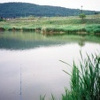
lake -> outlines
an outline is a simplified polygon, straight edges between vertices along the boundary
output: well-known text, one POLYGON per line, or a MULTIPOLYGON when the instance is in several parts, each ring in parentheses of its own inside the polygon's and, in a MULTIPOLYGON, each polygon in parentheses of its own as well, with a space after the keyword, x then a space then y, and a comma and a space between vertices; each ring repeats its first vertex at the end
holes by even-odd
POLYGON ((77 36, 42 36, 41 34, 31 33, 15 33, 8 32, 4 33, 1 33, 0 36, 0 100, 38 100, 40 99, 40 95, 43 96, 45 95, 47 100, 51 98, 51 94, 53 94, 57 100, 61 98, 61 94, 64 93, 65 89, 66 88, 70 89, 70 78, 67 74, 62 71, 65 70, 70 73, 72 69, 72 68, 65 64, 60 61, 61 60, 65 61, 66 62, 71 65, 73 65, 72 64, 74 60, 77 64, 79 62, 80 56, 80 50, 85 58, 86 56, 86 52, 88 55, 95 54, 99 54, 100 48, 100 42, 91 41, 87 41, 83 38, 85 37, 77 36))

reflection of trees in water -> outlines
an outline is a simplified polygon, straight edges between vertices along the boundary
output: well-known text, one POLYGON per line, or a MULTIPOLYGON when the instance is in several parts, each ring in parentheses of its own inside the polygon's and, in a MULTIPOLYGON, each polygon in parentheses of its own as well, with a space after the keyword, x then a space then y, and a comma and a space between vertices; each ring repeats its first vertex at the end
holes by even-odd
POLYGON ((85 45, 85 41, 86 40, 82 39, 78 42, 79 46, 83 47, 85 45))
POLYGON ((20 50, 24 49, 28 49, 35 48, 42 46, 49 46, 53 45, 62 44, 61 42, 49 41, 38 40, 30 41, 25 41, 13 39, 7 39, 1 38, 0 41, 0 48, 5 49, 12 49, 16 50, 17 49, 22 49, 20 50))

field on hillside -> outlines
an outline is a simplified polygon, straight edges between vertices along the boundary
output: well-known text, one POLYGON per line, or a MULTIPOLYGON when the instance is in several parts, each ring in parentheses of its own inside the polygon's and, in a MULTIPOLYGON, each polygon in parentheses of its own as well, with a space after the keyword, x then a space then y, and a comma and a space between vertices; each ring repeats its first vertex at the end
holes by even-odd
POLYGON ((87 16, 83 20, 78 16, 62 17, 37 17, 29 16, 31 17, 26 17, 11 19, 6 19, 5 21, 1 21, 0 24, 0 31, 6 31, 4 30, 9 31, 33 31, 45 34, 58 34, 56 33, 64 34, 62 33, 67 34, 65 33, 72 34, 93 34, 100 35, 99 32, 100 34, 100 15, 89 15, 87 16))

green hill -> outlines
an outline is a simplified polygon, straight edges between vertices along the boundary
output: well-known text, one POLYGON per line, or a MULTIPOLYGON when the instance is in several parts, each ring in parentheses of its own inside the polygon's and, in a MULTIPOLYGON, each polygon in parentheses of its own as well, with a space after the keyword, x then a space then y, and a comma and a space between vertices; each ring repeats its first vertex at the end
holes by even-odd
MULTIPOLYGON (((41 16, 39 17, 43 16, 49 16, 47 17, 55 16, 72 16, 77 15, 81 12, 80 11, 79 9, 72 9, 60 7, 54 6, 42 6, 34 4, 26 3, 19 3, 13 2, 15 3, 1 3, 0 6, 0 16, 3 17, 7 17, 5 18, 10 17, 8 18, 17 17, 21 17, 33 15, 34 16, 41 16)), ((94 11, 82 11, 85 12, 87 14, 94 14, 94 11)))

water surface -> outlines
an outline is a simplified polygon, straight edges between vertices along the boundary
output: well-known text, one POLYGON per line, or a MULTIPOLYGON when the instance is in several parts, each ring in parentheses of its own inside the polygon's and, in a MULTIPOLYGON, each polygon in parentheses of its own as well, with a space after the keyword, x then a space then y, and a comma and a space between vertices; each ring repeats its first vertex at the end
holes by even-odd
POLYGON ((22 95, 22 100, 39 100, 41 94, 42 96, 46 95, 47 100, 51 98, 51 94, 53 94, 57 99, 57 100, 61 98, 61 94, 64 93, 64 89, 65 87, 69 88, 70 78, 67 74, 62 71, 63 70, 69 71, 70 73, 72 68, 59 61, 60 60, 62 60, 72 65, 74 59, 77 63, 79 58, 80 60, 80 50, 84 56, 87 52, 90 55, 94 53, 99 53, 100 49, 100 45, 99 43, 87 42, 82 43, 80 41, 74 40, 76 41, 70 40, 71 41, 64 40, 64 41, 59 38, 59 42, 58 40, 51 39, 47 39, 47 37, 41 36, 39 35, 40 38, 38 40, 34 35, 35 39, 33 37, 30 42, 29 40, 25 41, 25 37, 22 41, 22 37, 21 39, 15 38, 6 38, 4 37, 0 38, 0 100, 20 100, 20 96, 22 95), (21 92, 23 93, 20 95, 20 91, 21 92), (80 43, 82 44, 81 46, 80 43), (21 80, 21 85, 20 83, 21 80), (21 86, 21 91, 20 89, 21 86))

